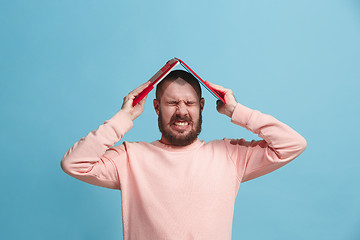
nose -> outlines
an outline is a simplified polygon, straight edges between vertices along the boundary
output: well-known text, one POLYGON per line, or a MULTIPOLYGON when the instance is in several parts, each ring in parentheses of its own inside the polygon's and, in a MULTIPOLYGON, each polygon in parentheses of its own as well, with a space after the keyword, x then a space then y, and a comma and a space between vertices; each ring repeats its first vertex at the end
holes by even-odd
POLYGON ((179 114, 181 116, 185 116, 187 113, 187 108, 186 104, 182 101, 180 101, 177 106, 177 114, 179 114))

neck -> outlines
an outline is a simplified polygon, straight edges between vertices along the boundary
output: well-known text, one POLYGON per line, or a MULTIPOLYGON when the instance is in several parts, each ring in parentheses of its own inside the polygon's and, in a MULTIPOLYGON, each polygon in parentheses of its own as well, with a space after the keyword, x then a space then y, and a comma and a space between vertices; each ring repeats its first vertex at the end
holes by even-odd
POLYGON ((180 143, 181 144, 174 144, 169 141, 162 135, 161 139, 158 141, 161 143, 169 146, 180 147, 184 147, 192 145, 195 142, 197 142, 198 138, 193 139, 191 142, 185 142, 184 140, 184 144, 180 143))

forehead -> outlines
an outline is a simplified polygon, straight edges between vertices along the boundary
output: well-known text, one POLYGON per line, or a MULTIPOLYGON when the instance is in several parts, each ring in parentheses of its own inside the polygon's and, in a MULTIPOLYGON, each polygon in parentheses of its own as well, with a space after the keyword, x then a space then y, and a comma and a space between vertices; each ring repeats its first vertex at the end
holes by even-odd
POLYGON ((172 81, 168 81, 166 82, 162 85, 160 98, 166 100, 172 99, 173 100, 197 100, 199 99, 199 95, 195 88, 190 84, 184 80, 180 78, 175 79, 177 80, 172 81))

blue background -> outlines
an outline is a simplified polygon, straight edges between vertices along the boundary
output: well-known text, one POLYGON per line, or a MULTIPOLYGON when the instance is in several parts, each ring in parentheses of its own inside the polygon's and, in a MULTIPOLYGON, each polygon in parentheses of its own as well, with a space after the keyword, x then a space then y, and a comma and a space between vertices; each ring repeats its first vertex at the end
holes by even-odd
MULTIPOLYGON (((121 107, 123 97, 131 90, 147 80, 169 59, 179 56, 203 78, 232 89, 239 103, 272 115, 291 126, 307 139, 308 149, 292 163, 275 172, 243 184, 236 200, 233 224, 233 239, 257 240, 262 239, 337 239, 360 240, 360 160, 357 153, 359 132, 360 28, 360 2, 355 0, 292 0, 172 1, 4 1, 0 3, 0 81, 1 127, 0 143, 1 157, 0 179, 1 189, 0 239, 122 239, 122 221, 120 192, 83 183, 68 176, 60 168, 60 159, 74 143, 115 114, 121 107)), ((207 141, 224 137, 233 138, 258 139, 256 135, 231 124, 227 117, 216 112, 214 98, 204 91, 206 100, 202 138, 207 141)), ((129 141, 153 141, 161 137, 157 127, 157 119, 151 101, 147 101, 144 113, 134 123, 134 127, 123 139, 129 141)), ((148 99, 155 97, 153 91, 148 99)))

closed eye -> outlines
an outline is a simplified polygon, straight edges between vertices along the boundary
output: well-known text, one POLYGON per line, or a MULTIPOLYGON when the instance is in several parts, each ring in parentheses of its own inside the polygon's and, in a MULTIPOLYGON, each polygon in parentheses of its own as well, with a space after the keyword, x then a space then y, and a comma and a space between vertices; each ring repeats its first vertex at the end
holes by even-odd
POLYGON ((173 106, 174 106, 178 105, 178 101, 168 101, 167 104, 173 106))
MULTIPOLYGON (((171 106, 175 106, 179 105, 181 101, 180 101, 172 100, 174 101, 169 101, 165 102, 167 103, 167 105, 171 106)), ((192 106, 196 105, 196 101, 188 100, 190 101, 182 101, 188 106, 192 106)))

